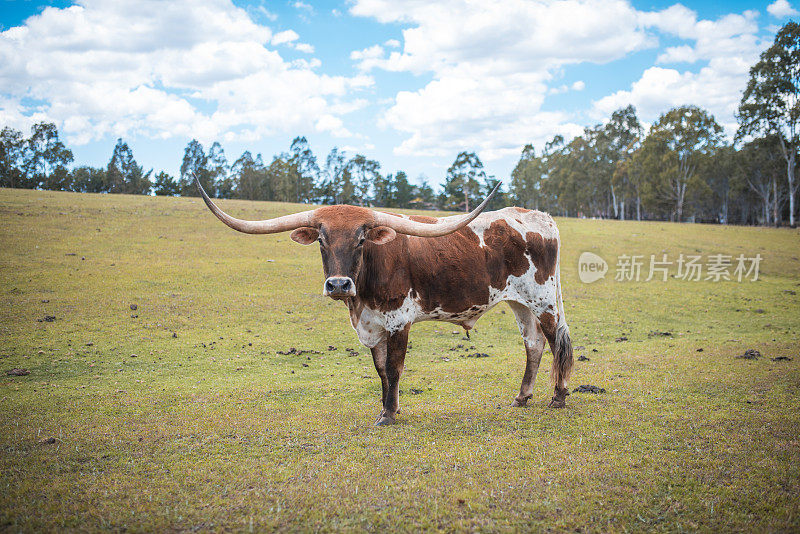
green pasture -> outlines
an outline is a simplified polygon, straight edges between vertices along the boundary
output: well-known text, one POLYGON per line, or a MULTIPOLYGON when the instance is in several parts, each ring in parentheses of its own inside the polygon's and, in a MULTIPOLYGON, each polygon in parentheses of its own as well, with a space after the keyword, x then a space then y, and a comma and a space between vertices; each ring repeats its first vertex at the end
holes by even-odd
MULTIPOLYGON (((524 351, 510 308, 501 304, 480 320, 467 341, 462 330, 448 323, 421 323, 412 328, 397 425, 374 428, 381 388, 368 351, 358 343, 344 306, 321 296, 322 270, 317 247, 296 245, 287 235, 249 236, 233 232, 214 218, 199 199, 80 194, 0 189, 0 531, 201 531, 551 531, 555 532, 798 531, 800 527, 800 236, 799 230, 560 219, 565 310, 578 356, 570 386, 597 385, 606 393, 572 393, 564 410, 548 409, 550 354, 547 350, 529 407, 510 408, 524 370, 524 351), (762 255, 758 281, 614 281, 618 255, 644 255, 643 280, 652 254, 675 260, 681 255, 762 255), (605 278, 589 285, 578 281, 578 256, 589 250, 610 264, 605 278), (761 352, 759 360, 737 359, 747 348, 761 352), (27 376, 6 376, 14 368, 29 370, 27 376)), ((222 208, 242 218, 265 218, 305 209, 300 205, 220 200, 222 208)))

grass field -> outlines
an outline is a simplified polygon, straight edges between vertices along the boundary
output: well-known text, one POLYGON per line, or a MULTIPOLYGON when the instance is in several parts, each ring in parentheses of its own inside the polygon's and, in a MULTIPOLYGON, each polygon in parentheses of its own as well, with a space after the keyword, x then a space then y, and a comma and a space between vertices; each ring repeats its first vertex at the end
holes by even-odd
MULTIPOLYGON (((591 360, 576 362, 570 386, 597 385, 606 393, 569 395, 566 410, 546 409, 551 393, 548 350, 529 407, 510 408, 524 370, 524 350, 510 309, 500 305, 478 322, 469 342, 449 323, 421 323, 412 329, 397 426, 374 427, 381 388, 368 351, 359 345, 342 304, 321 297, 322 273, 318 249, 294 244, 287 235, 245 236, 222 226, 198 200, 0 190, 0 525, 2 531, 261 531, 265 530, 478 531, 538 530, 588 532, 661 531, 800 531, 800 234, 797 230, 561 219, 563 297, 576 351, 591 360), (618 254, 666 254, 763 256, 759 281, 613 281, 618 254), (589 285, 578 281, 577 257, 588 250, 609 262, 607 278, 589 285), (734 358, 752 347, 764 355, 755 361, 734 358), (28 376, 5 376, 12 367, 30 370, 28 376)), ((244 218, 263 218, 303 209, 295 205, 221 200, 222 208, 244 218)))

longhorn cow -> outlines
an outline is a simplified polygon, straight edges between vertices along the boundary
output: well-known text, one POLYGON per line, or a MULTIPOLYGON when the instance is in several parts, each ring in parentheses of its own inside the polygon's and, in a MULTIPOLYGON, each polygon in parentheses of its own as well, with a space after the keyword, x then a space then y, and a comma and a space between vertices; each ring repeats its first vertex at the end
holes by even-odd
POLYGON ((526 349, 527 361, 519 393, 511 405, 524 407, 531 396, 546 340, 554 354, 551 376, 554 383, 554 393, 549 407, 563 408, 568 391, 566 384, 573 365, 572 347, 562 301, 560 279, 560 240, 555 222, 548 214, 515 207, 481 213, 497 189, 469 214, 439 218, 396 215, 348 205, 326 206, 303 212, 260 221, 248 221, 231 217, 216 206, 196 179, 200 192, 207 206, 223 223, 238 231, 251 234, 267 234, 291 231, 291 239, 303 245, 319 242, 325 278, 322 295, 343 301, 349 310, 350 320, 361 343, 370 349, 382 386, 382 409, 376 421, 377 426, 394 423, 399 409, 399 381, 403 371, 410 327, 418 321, 435 320, 458 324, 468 332, 482 315, 501 301, 507 301, 513 311, 526 349))

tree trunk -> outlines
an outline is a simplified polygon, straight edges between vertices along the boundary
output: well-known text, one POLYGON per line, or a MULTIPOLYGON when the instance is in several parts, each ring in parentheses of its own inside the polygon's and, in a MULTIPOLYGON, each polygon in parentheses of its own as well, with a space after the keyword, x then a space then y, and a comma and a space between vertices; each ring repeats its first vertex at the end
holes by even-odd
POLYGON ((676 208, 676 214, 677 222, 681 222, 683 213, 683 207, 685 191, 685 186, 679 186, 679 191, 678 200, 676 208))
POLYGON ((615 192, 614 187, 615 186, 611 185, 611 191, 613 210, 614 214, 614 218, 618 218, 618 210, 615 192))
MULTIPOLYGON (((793 144, 788 144, 784 138, 780 133, 778 136, 783 154, 787 164, 787 179, 789 187, 789 223, 791 227, 795 226, 794 212, 795 178, 796 151, 797 147, 793 144)), ((777 198, 775 200, 777 203, 777 198)))
MULTIPOLYGON (((793 151, 787 163, 787 174, 789 189, 789 223, 791 227, 795 227, 794 210, 795 184, 795 155, 793 151)), ((776 197, 776 205, 777 203, 777 195, 776 197)))
POLYGON ((620 220, 625 220, 625 202, 623 198, 621 201, 620 199, 620 220))
POLYGON ((637 221, 641 221, 641 197, 639 193, 637 191, 636 211, 637 217, 637 221))
POLYGON ((773 175, 772 187, 773 191, 772 198, 773 198, 772 205, 772 215, 773 223, 776 227, 779 226, 779 211, 778 207, 779 205, 777 187, 777 177, 773 175))
POLYGON ((724 219, 723 224, 727 225, 729 222, 728 211, 729 213, 729 196, 727 190, 726 192, 723 204, 723 217, 724 219))

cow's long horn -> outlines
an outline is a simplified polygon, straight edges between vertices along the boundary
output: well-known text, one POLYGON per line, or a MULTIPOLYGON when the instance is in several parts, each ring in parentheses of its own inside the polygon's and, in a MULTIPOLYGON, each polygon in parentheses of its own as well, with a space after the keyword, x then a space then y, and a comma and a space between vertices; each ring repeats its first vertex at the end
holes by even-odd
POLYGON ((225 224, 230 227, 241 232, 251 234, 267 234, 283 232, 293 230, 301 227, 312 226, 313 210, 283 216, 272 219, 256 221, 241 220, 230 216, 213 203, 202 187, 198 178, 194 175, 197 186, 208 208, 225 224))
POLYGON ((496 193, 501 184, 498 183, 484 201, 471 212, 460 217, 452 217, 442 218, 434 224, 418 222, 379 212, 374 212, 376 225, 391 227, 395 231, 403 234, 421 237, 436 237, 445 235, 454 232, 468 224, 478 216, 483 210, 496 193))

